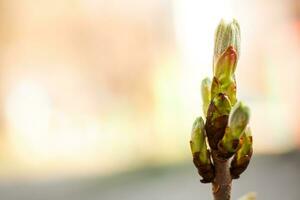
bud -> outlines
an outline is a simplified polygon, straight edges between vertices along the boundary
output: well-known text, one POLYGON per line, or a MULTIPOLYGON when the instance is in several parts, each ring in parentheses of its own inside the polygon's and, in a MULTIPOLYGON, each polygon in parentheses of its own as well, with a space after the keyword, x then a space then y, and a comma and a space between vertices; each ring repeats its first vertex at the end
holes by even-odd
POLYGON ((193 125, 191 138, 190 143, 191 150, 193 155, 195 155, 195 153, 199 153, 199 157, 201 162, 203 163, 207 163, 210 161, 207 157, 206 150, 207 152, 207 148, 205 138, 204 120, 200 117, 198 117, 195 121, 193 125))
POLYGON ((247 127, 244 132, 244 133, 241 138, 241 148, 238 150, 237 155, 237 163, 240 164, 242 160, 243 157, 247 155, 249 155, 249 154, 252 150, 252 135, 250 127, 247 127))
POLYGON ((234 76, 232 76, 234 77, 225 81, 221 82, 220 81, 218 78, 214 77, 211 86, 211 99, 213 99, 220 93, 222 93, 226 95, 229 99, 232 105, 234 105, 236 102, 237 101, 236 96, 236 82, 234 76))
POLYGON ((203 112, 205 116, 207 116, 207 112, 209 104, 210 104, 211 96, 211 90, 210 92, 211 86, 211 81, 208 77, 204 79, 203 80, 201 86, 202 99, 203 105, 203 112))
POLYGON ((236 101, 237 101, 236 96, 236 82, 234 76, 233 79, 231 79, 227 81, 225 82, 227 83, 222 83, 221 88, 220 90, 228 96, 230 100, 232 105, 235 105, 236 101))
POLYGON ((240 147, 236 154, 235 155, 232 161, 230 170, 231 172, 232 178, 236 179, 239 178, 240 174, 242 174, 247 168, 251 159, 252 153, 253 153, 252 142, 252 138, 251 131, 249 127, 247 127, 242 136, 240 140, 240 147))
POLYGON ((219 24, 216 30, 215 35, 214 57, 214 63, 230 46, 236 51, 236 56, 239 57, 240 51, 240 37, 241 39, 240 32, 240 27, 237 21, 234 18, 232 21, 226 22, 226 21, 222 19, 219 24))
POLYGON ((228 117, 231 109, 231 105, 230 101, 226 95, 221 93, 219 93, 211 102, 208 111, 207 118, 205 126, 205 128, 207 135, 209 144, 212 150, 213 149, 217 149, 217 146, 220 140, 222 139, 224 135, 224 131, 228 123, 228 117))
POLYGON ((239 101, 233 108, 229 116, 227 129, 226 127, 224 136, 218 146, 219 149, 225 157, 229 157, 233 155, 236 151, 238 147, 240 138, 246 127, 248 125, 250 113, 249 108, 239 101))
POLYGON ((193 124, 191 138, 190 144, 192 153, 200 152, 202 148, 202 145, 205 140, 204 131, 204 123, 202 118, 201 117, 197 117, 193 124))
POLYGON ((230 127, 232 134, 234 138, 239 138, 248 124, 250 116, 250 112, 249 108, 242 103, 243 102, 238 102, 232 109, 232 110, 229 116, 228 127, 230 127))
POLYGON ((193 162, 196 167, 197 167, 199 175, 203 178, 201 181, 203 183, 208 183, 212 181, 214 177, 214 168, 210 159, 210 153, 208 149, 207 148, 205 137, 205 132, 203 119, 200 117, 195 120, 195 121, 193 125, 192 133, 190 143, 191 150, 193 155, 193 162))
POLYGON ((209 108, 209 115, 213 115, 212 116, 211 120, 213 120, 221 116, 228 115, 229 115, 231 108, 231 104, 229 99, 228 96, 222 93, 219 93, 213 100, 209 108))
POLYGON ((215 44, 213 64, 213 68, 214 80, 212 86, 212 99, 216 93, 224 93, 228 96, 234 106, 236 102, 236 84, 234 76, 235 71, 240 52, 240 29, 237 21, 233 19, 232 21, 227 23, 222 19, 216 31, 215 38, 215 44), (218 84, 217 85, 215 79, 216 79, 218 84))

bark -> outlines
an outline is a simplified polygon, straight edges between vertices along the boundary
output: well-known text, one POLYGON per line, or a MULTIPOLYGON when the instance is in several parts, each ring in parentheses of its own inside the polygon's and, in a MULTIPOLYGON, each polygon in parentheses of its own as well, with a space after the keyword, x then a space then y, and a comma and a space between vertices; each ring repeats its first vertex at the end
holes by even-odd
POLYGON ((230 200, 231 194, 231 187, 232 179, 230 171, 230 163, 231 159, 225 159, 221 157, 218 155, 218 151, 214 150, 212 152, 212 156, 214 164, 215 170, 215 177, 212 183, 212 188, 213 192, 214 200, 230 200))

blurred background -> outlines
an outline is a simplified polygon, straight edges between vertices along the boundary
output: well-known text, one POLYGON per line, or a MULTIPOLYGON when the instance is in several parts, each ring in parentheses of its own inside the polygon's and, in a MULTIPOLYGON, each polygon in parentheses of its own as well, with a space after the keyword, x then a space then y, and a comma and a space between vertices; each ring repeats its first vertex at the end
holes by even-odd
POLYGON ((121 199, 211 199, 209 185, 200 184, 196 170, 192 165, 189 144, 190 132, 193 121, 201 113, 200 83, 203 78, 212 75, 212 59, 214 31, 221 18, 236 18, 240 22, 242 34, 241 55, 237 70, 238 97, 252 107, 251 126, 253 131, 255 155, 248 169, 234 185, 233 195, 234 199, 251 190, 257 192, 258 199, 287 199, 300 200, 300 166, 300 108, 297 104, 300 100, 300 0, 223 0, 198 1, 191 0, 0 0, 0 200, 38 200, 121 199))

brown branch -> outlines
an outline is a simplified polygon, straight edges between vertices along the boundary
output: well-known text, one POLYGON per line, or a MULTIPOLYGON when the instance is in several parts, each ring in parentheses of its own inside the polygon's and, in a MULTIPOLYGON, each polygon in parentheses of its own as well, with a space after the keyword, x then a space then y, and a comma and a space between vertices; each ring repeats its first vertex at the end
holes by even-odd
POLYGON ((212 188, 213 192, 214 200, 230 200, 231 194, 231 188, 232 178, 230 172, 230 163, 231 159, 225 159, 221 157, 218 155, 218 151, 214 150, 212 152, 212 156, 214 164, 215 170, 215 177, 212 183, 212 188))

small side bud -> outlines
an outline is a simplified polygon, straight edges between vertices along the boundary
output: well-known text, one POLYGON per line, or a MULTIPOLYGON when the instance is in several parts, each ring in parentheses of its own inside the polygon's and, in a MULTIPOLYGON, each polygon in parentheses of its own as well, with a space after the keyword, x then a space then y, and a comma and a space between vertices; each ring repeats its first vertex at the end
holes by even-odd
POLYGON ((237 101, 236 96, 236 82, 234 77, 233 79, 231 79, 227 81, 225 82, 227 83, 221 83, 221 91, 226 94, 229 98, 231 102, 232 105, 235 105, 236 101, 237 101))
POLYGON ((210 104, 211 96, 211 80, 209 78, 205 78, 205 80, 204 78, 201 84, 201 90, 203 106, 202 105, 203 109, 204 116, 207 116, 207 112, 209 104, 210 104))
POLYGON ((231 104, 229 99, 225 94, 221 93, 219 93, 211 102, 208 111, 207 118, 205 126, 205 128, 207 135, 209 144, 212 149, 217 149, 217 145, 224 135, 224 131, 227 125, 228 121, 229 114, 231 109, 231 104))
MULTIPOLYGON (((204 148, 206 149, 205 137, 204 128, 204 122, 202 118, 200 117, 199 117, 194 121, 193 125, 191 137, 190 144, 191 150, 193 155, 194 154, 198 152, 201 152, 204 148)), ((203 157, 201 159, 202 162, 207 162, 207 158, 203 157)))
POLYGON ((193 160, 194 164, 198 170, 199 175, 203 178, 200 182, 207 183, 208 183, 212 181, 214 177, 214 169, 210 159, 210 153, 208 149, 207 148, 205 137, 205 132, 203 119, 199 116, 195 121, 193 125, 191 138, 190 143, 191 150, 193 155, 193 160))
POLYGON ((237 161, 239 165, 241 162, 241 158, 246 155, 250 155, 249 154, 252 150, 252 142, 253 144, 252 137, 252 133, 250 127, 247 127, 244 132, 244 133, 241 138, 241 148, 238 150, 237 155, 237 161))
POLYGON ((240 148, 235 155, 232 161, 230 170, 231 172, 232 178, 235 179, 239 178, 240 174, 242 174, 247 168, 251 159, 252 153, 253 153, 252 140, 252 136, 250 127, 247 127, 242 136, 240 140, 240 148))
POLYGON ((245 129, 248 124, 250 116, 250 109, 245 105, 241 102, 238 102, 233 108, 229 116, 228 126, 232 131, 232 133, 233 137, 238 138, 239 138, 245 129))
POLYGON ((211 99, 213 99, 220 93, 222 93, 226 95, 229 99, 232 105, 234 105, 236 102, 237 101, 236 96, 236 82, 234 76, 231 78, 224 81, 220 81, 217 77, 214 76, 211 86, 211 99))
POLYGON ((250 113, 249 108, 239 101, 233 108, 229 116, 227 129, 226 127, 224 136, 218 146, 219 150, 225 155, 223 156, 229 157, 233 155, 237 150, 240 138, 245 129, 248 124, 250 116, 250 113))
POLYGON ((213 100, 210 105, 209 110, 209 115, 212 115, 212 120, 213 120, 221 116, 225 115, 229 115, 231 108, 231 103, 227 95, 223 94, 224 93, 219 93, 213 100))

